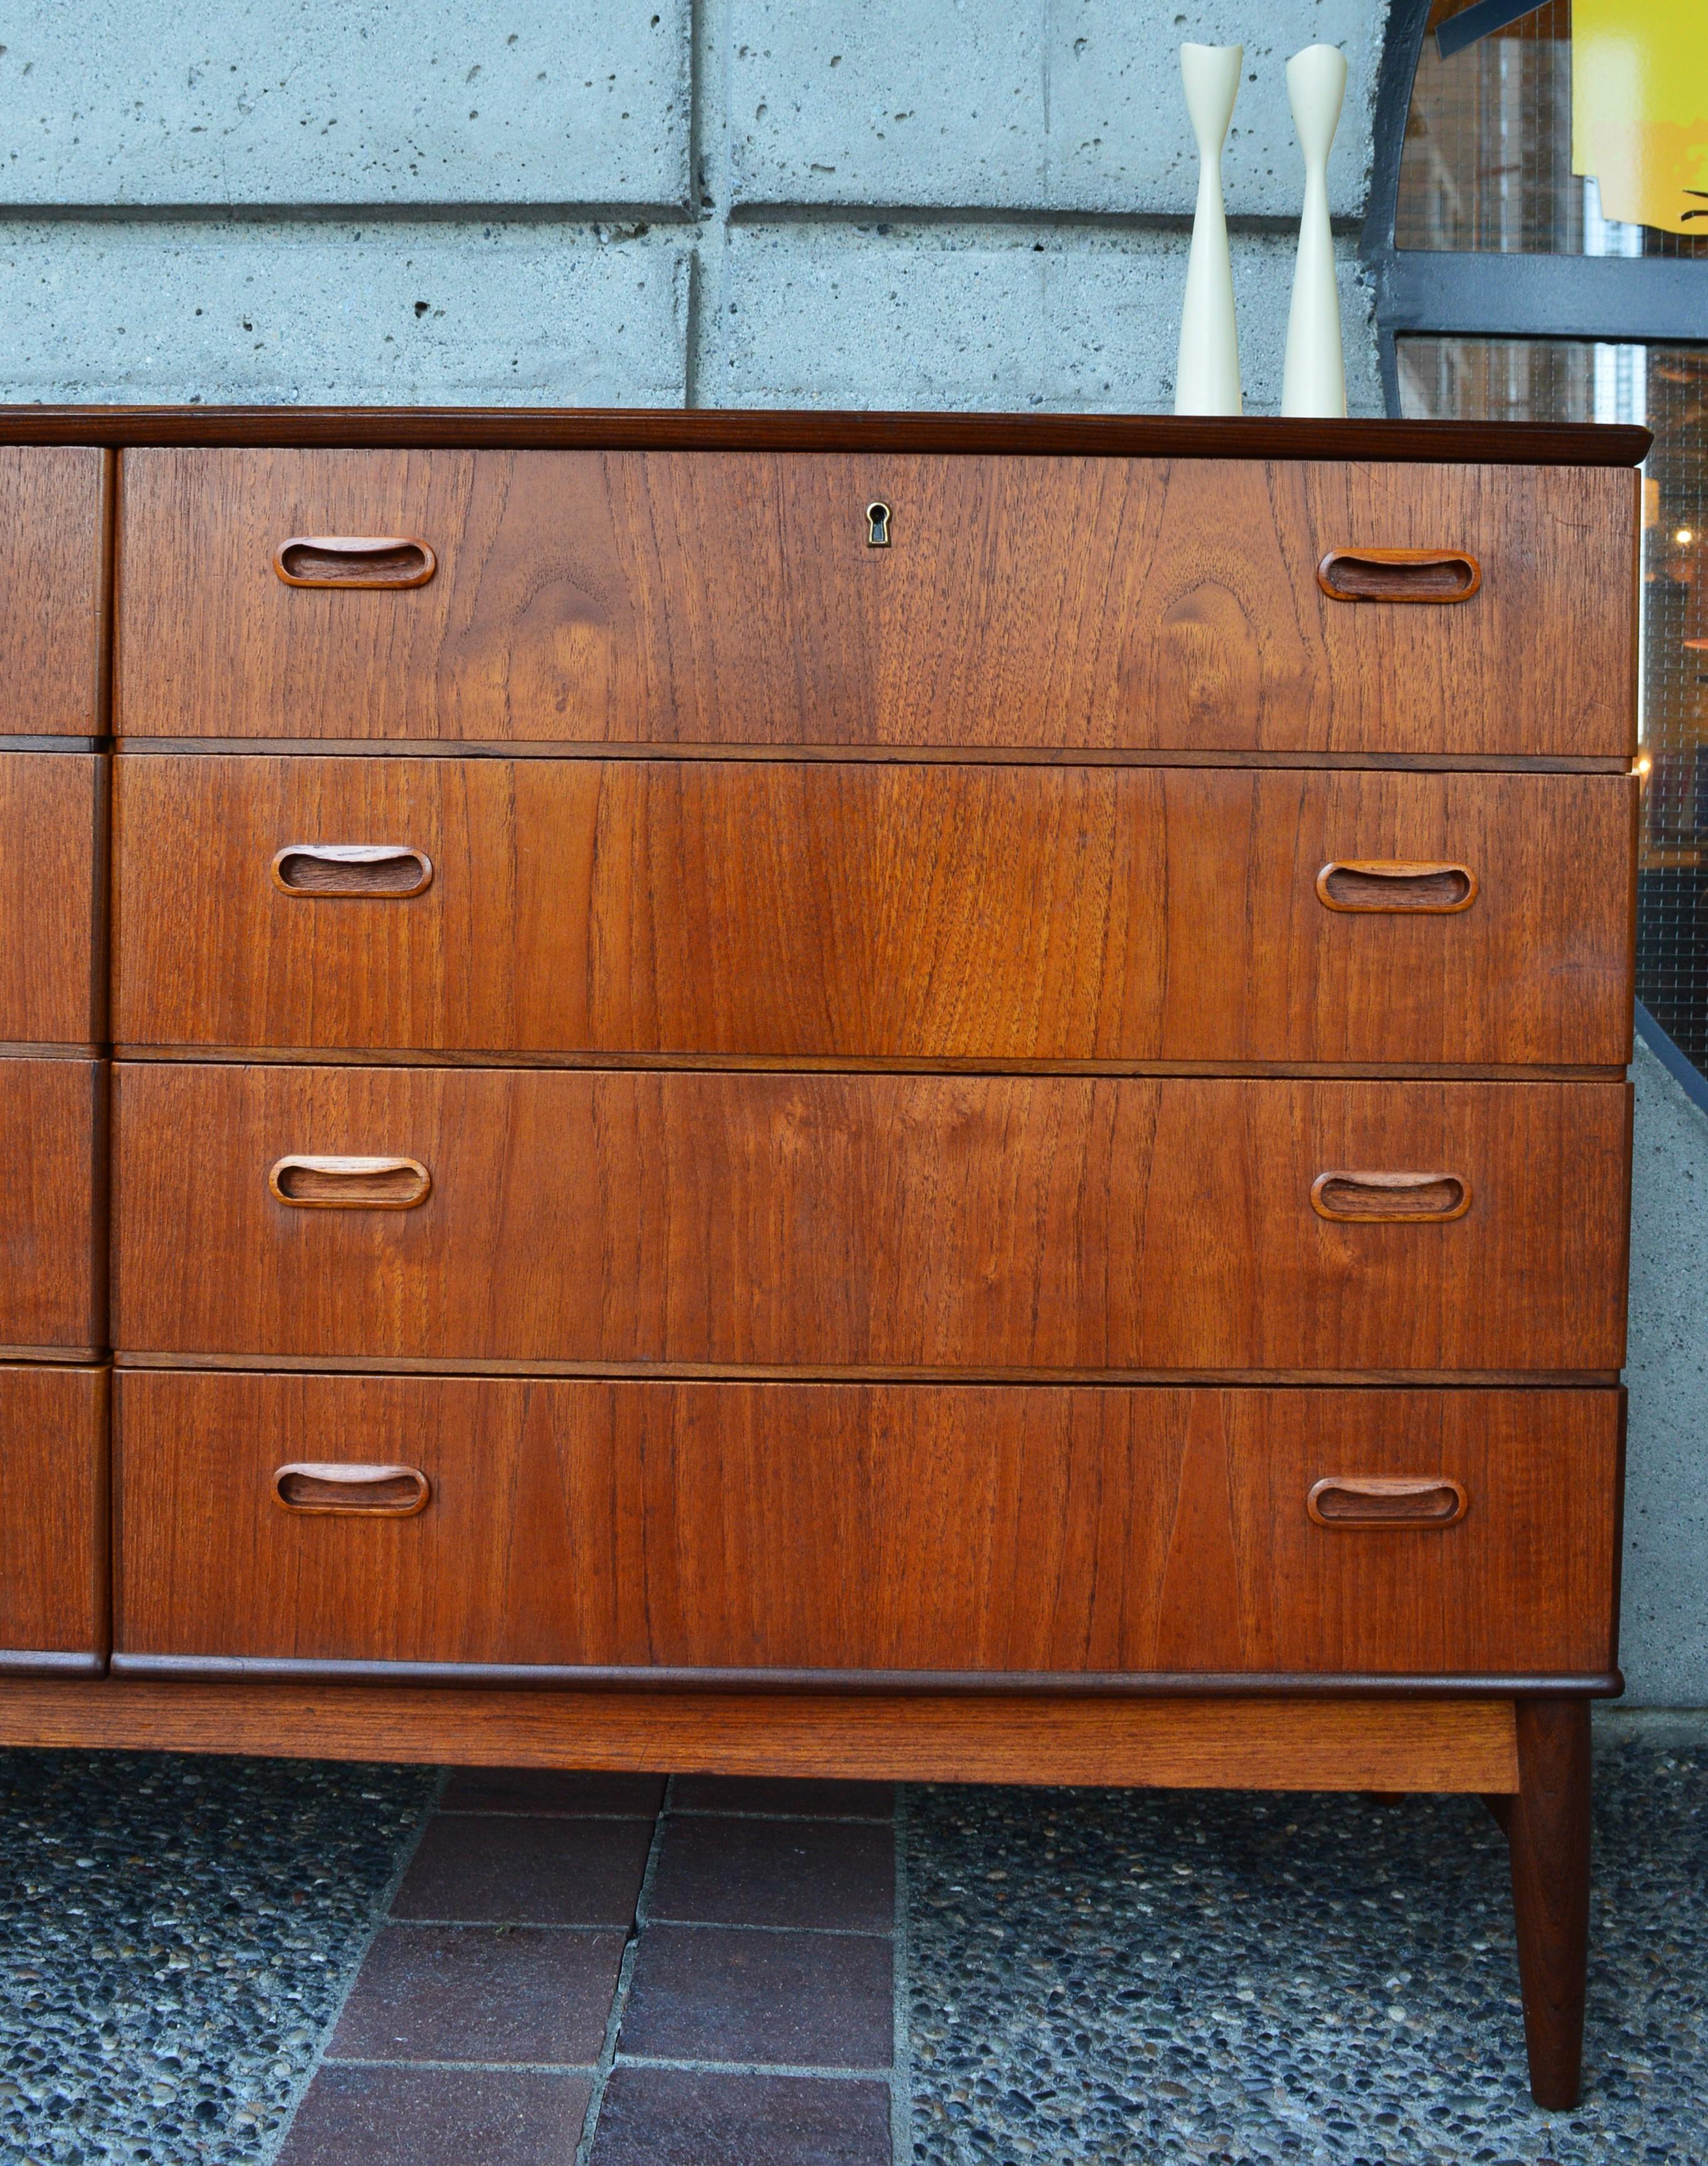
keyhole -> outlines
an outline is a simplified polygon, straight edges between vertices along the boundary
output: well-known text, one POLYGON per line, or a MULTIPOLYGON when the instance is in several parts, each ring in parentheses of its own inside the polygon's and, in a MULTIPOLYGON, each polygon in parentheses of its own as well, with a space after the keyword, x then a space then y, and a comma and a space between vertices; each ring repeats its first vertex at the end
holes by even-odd
POLYGON ((892 515, 890 505, 882 501, 874 501, 867 505, 866 514, 868 523, 867 546, 872 547, 886 547, 890 546, 890 523, 892 515))

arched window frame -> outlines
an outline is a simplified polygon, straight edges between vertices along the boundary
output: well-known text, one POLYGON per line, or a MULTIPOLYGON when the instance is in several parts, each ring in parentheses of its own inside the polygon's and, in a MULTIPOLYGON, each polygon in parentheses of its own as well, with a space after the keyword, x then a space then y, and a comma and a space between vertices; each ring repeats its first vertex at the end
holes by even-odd
MULTIPOLYGON (((1390 417, 1400 415, 1396 337, 1411 334, 1674 344, 1708 342, 1708 265, 1688 259, 1397 249, 1394 236, 1405 135, 1431 0, 1393 0, 1376 98, 1372 186, 1361 251, 1373 285, 1384 404, 1390 417)), ((1482 0, 1452 19, 1463 30, 1486 35, 1533 11, 1542 0, 1482 0)))

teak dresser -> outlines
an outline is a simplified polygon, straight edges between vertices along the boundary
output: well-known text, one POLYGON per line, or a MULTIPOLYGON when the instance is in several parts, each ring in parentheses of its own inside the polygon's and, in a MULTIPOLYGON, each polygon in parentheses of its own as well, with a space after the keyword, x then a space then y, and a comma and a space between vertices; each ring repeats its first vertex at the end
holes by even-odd
POLYGON ((0 416, 0 1739, 8 1742, 930 1778, 1484 1793, 1510 1836, 1532 2088, 1546 2105, 1577 2097, 1587 1934, 1590 1698, 1616 1692, 1629 1140, 1638 431, 1067 418, 30 409, 0 416))

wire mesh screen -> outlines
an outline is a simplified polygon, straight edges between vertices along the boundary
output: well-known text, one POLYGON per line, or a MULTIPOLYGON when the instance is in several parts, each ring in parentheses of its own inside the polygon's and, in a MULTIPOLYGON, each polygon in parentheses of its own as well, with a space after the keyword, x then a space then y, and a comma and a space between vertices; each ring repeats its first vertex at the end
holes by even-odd
POLYGON ((1571 28, 1568 0, 1552 0, 1505 29, 1442 60, 1432 33, 1441 22, 1463 12, 1470 0, 1436 0, 1417 70, 1402 156, 1394 240, 1400 249, 1690 258, 1708 253, 1708 237, 1671 233, 1603 219, 1596 182, 1572 174, 1571 28))
MULTIPOLYGON (((1644 477, 1639 716, 1644 779, 1639 866, 1637 995, 1696 1066, 1708 1075, 1708 609, 1703 603, 1708 542, 1708 346, 1595 343, 1566 340, 1412 335, 1396 341, 1401 413, 1419 417, 1647 423, 1656 436, 1644 477)), ((1400 250, 1674 258, 1708 256, 1708 231, 1679 234, 1605 219, 1596 180, 1572 172, 1572 42, 1569 0, 1548 0, 1511 25, 1442 59, 1432 34, 1426 36, 1415 81, 1400 167, 1394 239, 1400 250)), ((1428 30, 1463 11, 1472 0, 1434 0, 1428 30)))
POLYGON ((1639 716, 1644 779, 1638 883, 1637 996, 1698 1068, 1708 1075, 1708 763, 1702 748, 1708 737, 1708 348, 1415 336, 1398 341, 1402 411, 1408 416, 1647 423, 1656 440, 1644 473, 1639 716))

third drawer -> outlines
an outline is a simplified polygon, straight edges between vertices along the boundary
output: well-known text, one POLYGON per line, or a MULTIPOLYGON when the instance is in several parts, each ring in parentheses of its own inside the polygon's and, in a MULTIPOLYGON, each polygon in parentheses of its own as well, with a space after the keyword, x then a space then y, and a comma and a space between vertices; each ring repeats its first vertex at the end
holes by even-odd
POLYGON ((1624 776, 693 761, 389 759, 128 755, 117 763, 117 1039, 138 1045, 869 1059, 1622 1065, 1630 1055, 1634 783, 1624 776))
POLYGON ((1238 1079, 456 1070, 135 1062, 115 1065, 115 1346, 134 1353, 917 1371, 1610 1371, 1623 1358, 1629 1092, 1624 1083, 1392 1082, 1238 1079))
POLYGON ((1616 1391, 1294 1390, 689 1383, 125 1372, 119 1381, 115 1669, 271 1662, 308 1668, 351 1663, 833 1672, 1605 1674, 1613 1666, 1621 1407, 1616 1391))

